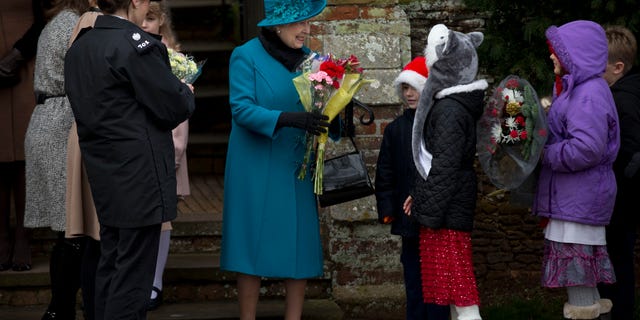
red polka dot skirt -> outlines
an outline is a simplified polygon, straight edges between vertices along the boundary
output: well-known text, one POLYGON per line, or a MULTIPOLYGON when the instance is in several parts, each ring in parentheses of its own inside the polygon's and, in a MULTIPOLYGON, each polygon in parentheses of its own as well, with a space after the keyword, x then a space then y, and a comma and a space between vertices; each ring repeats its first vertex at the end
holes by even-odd
POLYGON ((448 305, 452 304, 461 307, 473 305, 479 305, 479 297, 473 270, 471 240, 470 233, 446 229, 431 229, 423 227, 420 230, 420 251, 423 297, 425 303, 434 303, 440 305, 448 305))

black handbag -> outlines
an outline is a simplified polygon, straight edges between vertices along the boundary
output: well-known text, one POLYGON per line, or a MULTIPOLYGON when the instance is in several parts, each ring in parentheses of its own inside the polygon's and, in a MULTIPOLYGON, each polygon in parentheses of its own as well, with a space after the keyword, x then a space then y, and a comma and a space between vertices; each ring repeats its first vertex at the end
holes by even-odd
POLYGON ((317 196, 321 208, 354 200, 374 194, 374 187, 369 176, 362 154, 358 149, 352 137, 350 137, 352 143, 355 149, 355 151, 333 158, 324 161, 323 182, 323 193, 317 196))

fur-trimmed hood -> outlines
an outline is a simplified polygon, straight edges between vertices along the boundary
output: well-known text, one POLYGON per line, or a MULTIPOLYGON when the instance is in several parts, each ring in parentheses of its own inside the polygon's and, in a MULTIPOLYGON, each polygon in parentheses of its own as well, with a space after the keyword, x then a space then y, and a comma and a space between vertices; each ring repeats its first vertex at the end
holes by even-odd
POLYGON ((435 100, 445 97, 454 93, 469 92, 486 89, 488 85, 485 80, 475 80, 478 68, 478 60, 476 49, 483 41, 484 35, 480 32, 463 33, 451 30, 442 24, 433 26, 428 36, 425 54, 429 71, 429 76, 421 95, 412 130, 412 146, 413 158, 419 173, 425 180, 429 174, 431 155, 425 147, 423 131, 426 119, 435 100))

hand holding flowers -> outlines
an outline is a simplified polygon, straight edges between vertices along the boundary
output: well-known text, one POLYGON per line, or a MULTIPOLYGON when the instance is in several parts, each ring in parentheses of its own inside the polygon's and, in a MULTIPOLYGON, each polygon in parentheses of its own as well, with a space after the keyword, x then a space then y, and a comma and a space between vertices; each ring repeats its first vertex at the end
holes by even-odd
POLYGON ((202 71, 202 67, 207 62, 204 60, 199 62, 195 62, 192 57, 180 52, 170 48, 168 48, 168 52, 170 65, 173 73, 179 79, 183 81, 188 84, 193 84, 200 75, 202 71))
POLYGON ((536 166, 547 137, 547 125, 544 111, 534 89, 527 81, 516 76, 512 75, 504 79, 494 91, 478 123, 477 132, 478 139, 477 144, 478 155, 481 165, 493 184, 502 189, 512 190, 520 186, 531 173, 536 166))
MULTIPOLYGON (((370 83, 370 80, 365 80, 363 76, 363 70, 359 65, 359 60, 353 55, 346 59, 338 59, 332 56, 321 57, 312 56, 303 67, 303 73, 292 80, 297 90, 303 105, 308 112, 316 112, 328 116, 330 123, 342 111, 364 84, 370 83)), ((328 131, 317 136, 317 147, 316 164, 314 172, 314 192, 322 195, 322 179, 324 164, 325 145, 328 139, 328 131)), ((302 165, 298 175, 299 180, 305 178, 314 143, 314 137, 307 134, 306 140, 307 146, 302 165)))

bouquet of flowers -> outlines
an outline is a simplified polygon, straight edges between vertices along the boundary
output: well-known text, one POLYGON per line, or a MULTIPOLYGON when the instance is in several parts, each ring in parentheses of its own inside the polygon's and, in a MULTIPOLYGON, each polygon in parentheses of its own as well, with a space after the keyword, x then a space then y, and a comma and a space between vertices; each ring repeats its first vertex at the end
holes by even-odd
POLYGON ((201 74, 203 65, 206 63, 206 59, 199 62, 195 62, 192 56, 189 56, 185 54, 170 48, 168 48, 168 54, 171 68, 173 73, 178 79, 182 80, 186 83, 193 84, 200 75, 201 74))
MULTIPOLYGON (((302 65, 302 74, 292 80, 294 84, 306 111, 327 115, 330 122, 342 111, 364 84, 370 83, 370 80, 365 80, 363 76, 363 70, 357 57, 353 55, 345 59, 339 59, 331 55, 319 56, 315 53, 310 55, 302 65)), ((325 145, 328 139, 328 133, 324 133, 316 138, 307 132, 306 139, 306 148, 302 164, 298 174, 298 179, 305 179, 314 146, 317 150, 314 174, 314 192, 322 195, 322 179, 324 164, 325 145)))
POLYGON ((479 160, 483 169, 493 184, 502 189, 513 190, 522 184, 535 168, 547 138, 547 127, 546 116, 534 89, 527 81, 516 76, 511 75, 500 82, 490 98, 477 127, 477 147, 479 160))

